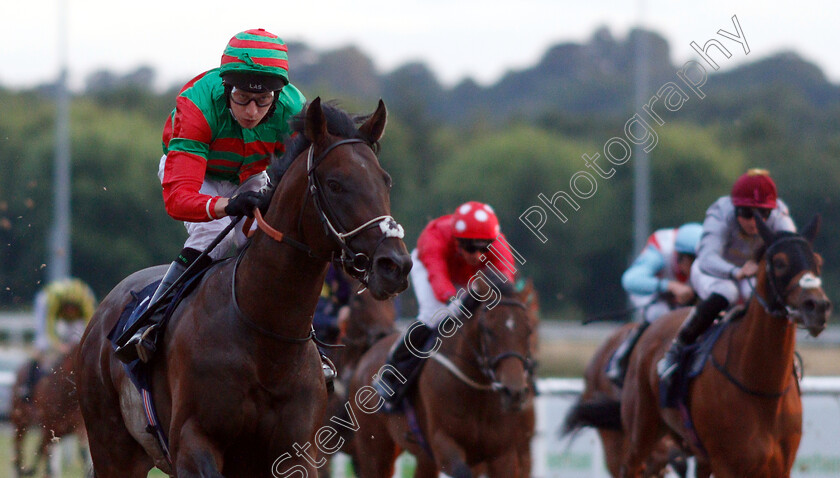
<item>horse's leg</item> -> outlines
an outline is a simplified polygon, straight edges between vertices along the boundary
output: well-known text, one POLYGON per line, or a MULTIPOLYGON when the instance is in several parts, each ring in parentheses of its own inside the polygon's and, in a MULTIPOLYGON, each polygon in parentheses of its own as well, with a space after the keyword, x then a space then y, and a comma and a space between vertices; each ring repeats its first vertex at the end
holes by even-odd
POLYGON ((400 451, 393 439, 386 423, 392 419, 382 414, 369 414, 356 412, 360 429, 354 434, 352 444, 354 464, 354 470, 360 478, 391 478, 394 473, 394 465, 400 451))
POLYGON ((27 430, 26 426, 21 424, 21 425, 16 426, 14 440, 14 468, 17 476, 19 477, 28 476, 34 473, 34 468, 30 469, 24 469, 24 462, 23 454, 24 450, 24 443, 27 430))
POLYGON ((113 433, 99 442, 100 438, 93 433, 89 434, 89 449, 92 465, 91 469, 92 475, 98 478, 145 478, 154 465, 152 460, 128 433, 123 428, 122 433, 113 433))
POLYGON ((172 442, 172 452, 175 457, 176 464, 176 476, 183 478, 197 477, 206 478, 224 478, 221 472, 223 465, 223 456, 221 451, 201 430, 195 419, 188 419, 183 424, 178 435, 172 442))
POLYGON ((430 445, 437 459, 441 469, 444 473, 453 478, 472 478, 472 472, 466 462, 466 455, 463 449, 452 439, 447 435, 439 431, 432 437, 430 445))
POLYGON ((439 474, 437 466, 433 459, 427 455, 417 458, 417 466, 414 474, 414 478, 437 478, 439 474))
POLYGON ((489 478, 531 478, 526 475, 524 475, 517 462, 517 453, 515 450, 508 453, 504 454, 489 462, 487 469, 487 474, 489 478))
POLYGON ((598 431, 601 439, 605 462, 608 470, 611 476, 615 477, 619 476, 619 472, 621 465, 624 436, 622 432, 612 430, 600 429, 598 431))
MULTIPOLYGON (((638 395, 631 394, 622 401, 621 415, 625 431, 625 437, 622 448, 622 465, 619 476, 626 478, 641 476, 645 463, 664 434, 661 417, 659 413, 657 400, 650 388, 640 384, 637 388, 638 395)), ((625 383, 636 385, 632 380, 625 383)))
POLYGON ((695 478, 711 478, 711 470, 708 462, 704 460, 702 461, 696 459, 695 474, 695 478))
POLYGON ((532 466, 532 462, 531 443, 529 438, 525 443, 519 446, 517 450, 519 470, 520 470, 520 476, 524 478, 530 478, 532 466))

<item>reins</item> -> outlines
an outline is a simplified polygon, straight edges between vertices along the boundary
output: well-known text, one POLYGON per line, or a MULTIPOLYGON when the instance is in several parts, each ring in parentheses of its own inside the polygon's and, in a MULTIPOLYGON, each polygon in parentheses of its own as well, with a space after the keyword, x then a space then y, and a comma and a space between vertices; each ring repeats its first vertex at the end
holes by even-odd
MULTIPOLYGON (((468 346, 472 352, 476 364, 481 373, 491 382, 484 384, 470 378, 453 362, 440 351, 430 357, 442 365, 463 383, 476 390, 497 392, 502 391, 507 387, 496 378, 494 370, 498 363, 507 358, 516 358, 522 362, 530 381, 535 365, 534 360, 512 351, 505 352, 493 357, 487 357, 485 344, 479 331, 479 345, 480 351, 467 342, 468 346)), ((520 307, 527 311, 527 306, 518 300, 502 299, 496 305, 501 304, 520 307)), ((479 327, 483 326, 479 320, 479 327)))
POLYGON ((236 272, 241 261, 244 256, 244 251, 248 249, 245 246, 237 257, 234 263, 233 272, 231 276, 231 302, 234 308, 235 318, 245 325, 259 334, 264 335, 273 339, 288 343, 299 344, 307 342, 316 339, 314 330, 311 326, 310 333, 304 337, 290 337, 275 333, 258 325, 242 311, 238 304, 236 296, 236 272))

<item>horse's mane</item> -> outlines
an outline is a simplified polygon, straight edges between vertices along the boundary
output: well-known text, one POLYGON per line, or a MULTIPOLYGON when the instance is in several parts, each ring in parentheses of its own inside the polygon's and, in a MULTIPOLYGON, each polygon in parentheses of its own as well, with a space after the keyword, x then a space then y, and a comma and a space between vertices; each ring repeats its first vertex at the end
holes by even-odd
MULTIPOLYGON (((307 104, 300 112, 289 120, 292 131, 291 135, 285 142, 285 151, 283 155, 278 157, 273 157, 268 172, 272 189, 279 183, 280 179, 291 165, 295 158, 299 156, 311 143, 304 135, 306 113, 310 104, 307 104)), ((321 104, 327 123, 327 130, 331 135, 344 138, 359 138, 369 142, 369 138, 361 137, 357 127, 372 115, 352 115, 342 110, 334 99, 321 104)), ((379 142, 370 143, 374 153, 378 154, 379 142)))

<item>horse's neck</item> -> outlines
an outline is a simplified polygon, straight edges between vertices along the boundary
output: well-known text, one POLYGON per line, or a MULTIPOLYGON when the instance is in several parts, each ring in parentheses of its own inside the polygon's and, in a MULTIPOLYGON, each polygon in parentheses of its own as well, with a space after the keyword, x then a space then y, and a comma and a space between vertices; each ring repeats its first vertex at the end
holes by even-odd
POLYGON ((731 361, 727 366, 733 374, 751 388, 764 391, 779 391, 785 388, 787 381, 791 379, 795 346, 795 328, 786 319, 771 316, 754 297, 750 303, 742 324, 733 331, 732 347, 728 352, 731 361))
MULTIPOLYGON (((479 331, 475 325, 464 322, 464 325, 459 328, 452 337, 447 338, 441 337, 444 343, 441 347, 440 352, 452 361, 465 373, 470 377, 474 379, 483 378, 483 374, 481 366, 478 356, 481 352, 478 335, 479 331)), ((472 317, 465 321, 477 321, 478 317, 475 312, 472 317)))
POLYGON ((318 260, 314 260, 305 253, 287 244, 281 244, 266 236, 256 237, 243 258, 236 272, 235 292, 240 309, 247 317, 261 328, 286 337, 303 337, 309 333, 314 312, 326 272, 326 264, 318 260))

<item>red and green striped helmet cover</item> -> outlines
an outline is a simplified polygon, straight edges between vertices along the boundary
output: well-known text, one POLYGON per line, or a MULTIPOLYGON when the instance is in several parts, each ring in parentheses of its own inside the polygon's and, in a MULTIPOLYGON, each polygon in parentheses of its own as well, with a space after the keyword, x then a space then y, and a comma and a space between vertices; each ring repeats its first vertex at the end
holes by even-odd
POLYGON ((221 59, 220 73, 222 77, 232 73, 263 76, 281 77, 285 84, 289 82, 288 73, 288 63, 287 46, 279 37, 262 29, 253 29, 239 33, 232 37, 225 49, 221 59))

